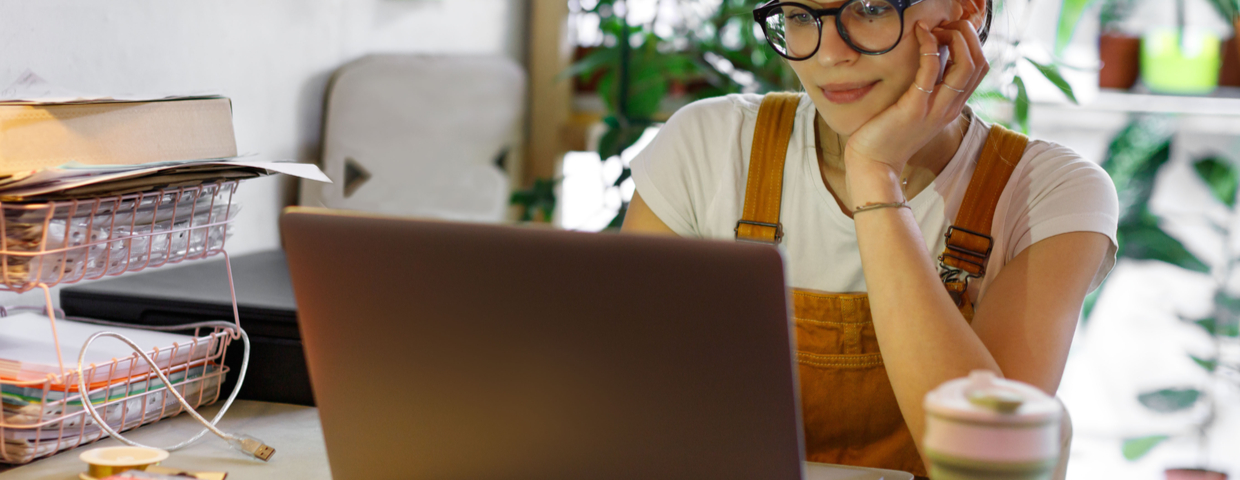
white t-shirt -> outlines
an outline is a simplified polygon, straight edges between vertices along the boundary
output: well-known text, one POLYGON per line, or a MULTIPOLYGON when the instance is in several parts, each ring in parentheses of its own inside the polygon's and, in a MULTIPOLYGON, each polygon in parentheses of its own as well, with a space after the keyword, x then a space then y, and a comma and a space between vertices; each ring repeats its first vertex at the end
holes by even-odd
MULTIPOLYGON (((750 152, 761 96, 747 93, 697 101, 675 112, 655 138, 631 163, 637 192, 654 213, 675 232, 684 237, 733 240, 743 208, 750 152)), ((1081 231, 1102 233, 1111 239, 1111 246, 1089 289, 1097 288, 1115 263, 1118 199, 1113 183, 1104 170, 1065 147, 1049 142, 1032 140, 999 199, 992 226, 994 244, 984 280, 970 282, 971 298, 979 300, 1007 262, 1033 243, 1058 234, 1081 231)), ((784 235, 782 243, 787 263, 790 287, 835 292, 866 292, 854 221, 844 214, 822 181, 815 151, 813 125, 817 111, 808 96, 802 93, 785 164, 781 213, 784 235)), ((908 201, 931 253, 937 258, 944 248, 946 230, 954 220, 990 130, 990 125, 975 116, 958 151, 930 186, 908 201)))

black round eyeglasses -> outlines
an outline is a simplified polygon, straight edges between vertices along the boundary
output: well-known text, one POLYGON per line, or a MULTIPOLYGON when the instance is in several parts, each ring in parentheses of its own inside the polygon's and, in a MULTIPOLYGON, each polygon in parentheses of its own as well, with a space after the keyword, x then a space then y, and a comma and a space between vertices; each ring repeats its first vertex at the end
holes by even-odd
POLYGON ((771 1, 754 9, 754 19, 761 27, 768 42, 781 56, 794 61, 805 60, 815 55, 821 45, 822 25, 822 16, 834 17, 837 31, 846 44, 859 53, 870 55, 880 55, 893 50, 898 44, 904 33, 904 11, 923 0, 848 0, 838 8, 814 9, 802 3, 771 1))

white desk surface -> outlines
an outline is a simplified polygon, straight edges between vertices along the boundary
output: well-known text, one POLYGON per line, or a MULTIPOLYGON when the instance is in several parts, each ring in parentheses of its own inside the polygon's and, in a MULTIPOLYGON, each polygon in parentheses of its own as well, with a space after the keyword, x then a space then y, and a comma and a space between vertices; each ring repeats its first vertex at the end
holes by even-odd
MULTIPOLYGON (((220 429, 232 433, 245 433, 260 439, 277 450, 268 463, 248 458, 235 451, 220 439, 209 433, 192 446, 175 452, 160 465, 191 471, 222 471, 228 473, 228 480, 291 478, 303 480, 331 479, 317 408, 290 405, 238 400, 220 422, 220 429)), ((0 480, 38 479, 55 480, 75 480, 87 466, 77 458, 86 449, 123 445, 117 441, 109 438, 5 471, 0 472, 0 480)), ((197 433, 202 427, 188 415, 179 415, 123 434, 132 440, 154 446, 173 445, 197 433)), ((913 480, 909 473, 816 464, 808 464, 806 480, 913 480)), ((203 416, 210 419, 220 407, 218 403, 200 410, 203 416)))

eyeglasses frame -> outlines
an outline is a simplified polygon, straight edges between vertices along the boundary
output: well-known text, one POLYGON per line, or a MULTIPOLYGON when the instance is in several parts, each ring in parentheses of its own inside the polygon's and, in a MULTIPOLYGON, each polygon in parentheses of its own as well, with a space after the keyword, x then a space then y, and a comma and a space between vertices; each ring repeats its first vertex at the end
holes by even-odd
POLYGON ((892 51, 899 45, 904 33, 904 11, 924 0, 887 0, 895 6, 899 17, 900 33, 895 44, 883 51, 872 52, 861 49, 853 42, 843 24, 839 14, 852 4, 861 0, 848 0, 838 8, 815 9, 800 2, 784 2, 777 0, 773 0, 757 7, 753 11, 754 20, 759 24, 768 43, 776 52, 788 60, 797 61, 807 60, 813 57, 821 47, 823 31, 822 17, 831 15, 835 20, 837 32, 849 47, 862 54, 869 55, 881 55, 892 51), (780 51, 772 44, 765 19, 769 16, 771 11, 786 6, 795 6, 806 10, 814 17, 819 33, 819 38, 814 50, 809 54, 803 57, 793 57, 780 51))

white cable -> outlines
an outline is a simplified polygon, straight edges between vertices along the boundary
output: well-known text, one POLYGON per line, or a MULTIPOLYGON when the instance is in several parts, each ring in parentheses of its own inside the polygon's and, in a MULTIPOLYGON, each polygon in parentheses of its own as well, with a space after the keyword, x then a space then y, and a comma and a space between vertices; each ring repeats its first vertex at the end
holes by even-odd
MULTIPOLYGON (((220 430, 215 426, 234 401, 243 383, 248 367, 250 344, 246 332, 234 323, 223 321, 212 321, 182 325, 158 327, 142 327, 153 330, 184 330, 208 327, 216 327, 236 329, 243 343, 243 355, 241 367, 238 373, 237 382, 229 396, 214 418, 209 422, 192 407, 174 387, 172 383, 153 360, 134 342, 123 335, 111 332, 99 332, 94 334, 85 341, 79 354, 77 371, 79 392, 82 396, 82 405, 87 412, 96 422, 100 428, 116 439, 128 445, 139 447, 153 448, 131 440, 123 436, 108 425, 91 403, 85 381, 84 366, 86 352, 89 346, 97 339, 105 336, 115 338, 125 343, 142 357, 165 385, 167 392, 172 394, 190 415, 206 427, 192 438, 164 450, 173 451, 183 448, 195 442, 209 431, 225 440, 233 447, 249 455, 265 461, 274 453, 274 449, 266 445, 261 441, 247 435, 233 435, 220 430)), ((111 326, 133 326, 118 323, 78 318, 72 320, 111 326)), ((105 393, 105 401, 110 396, 105 393)))

